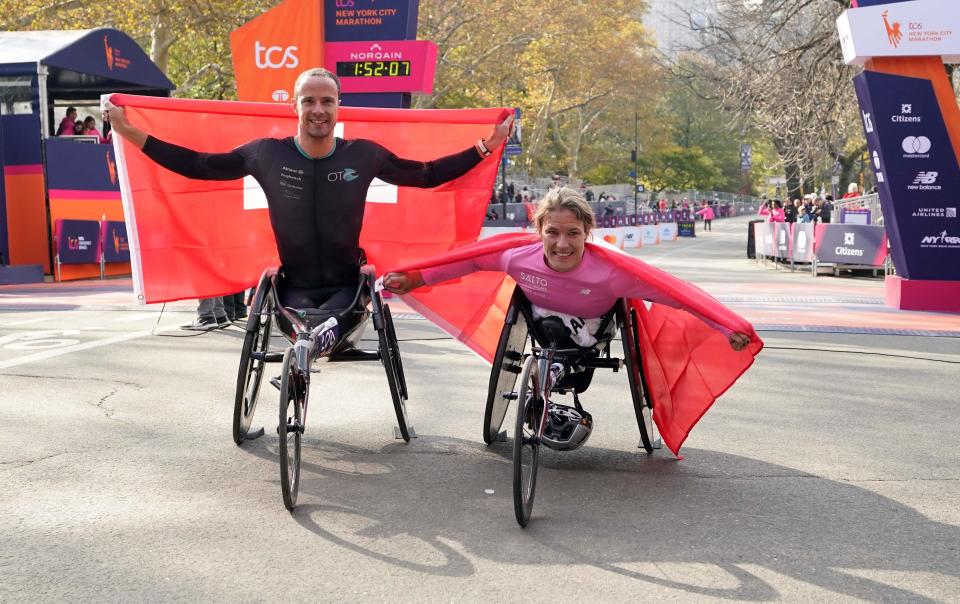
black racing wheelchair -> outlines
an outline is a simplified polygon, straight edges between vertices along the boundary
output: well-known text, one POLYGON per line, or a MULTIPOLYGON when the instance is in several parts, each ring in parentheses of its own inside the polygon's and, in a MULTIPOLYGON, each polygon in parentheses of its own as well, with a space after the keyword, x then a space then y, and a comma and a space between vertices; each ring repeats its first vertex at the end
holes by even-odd
POLYGON ((636 312, 625 299, 620 299, 601 319, 594 346, 582 347, 573 342, 566 327, 556 317, 534 318, 531 303, 517 286, 509 305, 492 368, 484 417, 483 438, 487 444, 507 439, 500 429, 511 401, 518 401, 513 443, 514 505, 517 521, 522 527, 528 524, 532 511, 541 445, 560 452, 581 447, 592 432, 593 420, 580 404, 579 397, 590 385, 596 368, 611 369, 616 372, 622 367, 626 368, 640 436, 640 445, 648 454, 661 447, 653 419, 653 401, 643 373, 636 312), (619 330, 624 355, 622 359, 611 356, 611 344, 619 330), (574 407, 553 403, 552 394, 573 394, 574 407))
POLYGON ((280 392, 279 419, 278 427, 282 493, 285 506, 292 511, 296 505, 300 480, 301 438, 305 429, 310 386, 311 364, 322 357, 328 362, 381 361, 385 369, 398 426, 394 435, 407 442, 416 435, 409 423, 405 405, 408 395, 398 343, 389 307, 376 290, 373 272, 361 269, 355 298, 347 308, 336 310, 298 309, 281 306, 278 294, 283 269, 269 268, 263 272, 250 306, 237 381, 233 425, 233 439, 237 445, 263 435, 263 429, 250 430, 268 363, 281 363, 281 376, 269 380, 280 392), (317 347, 317 334, 331 314, 351 318, 347 325, 341 325, 340 337, 330 346, 317 347), (378 336, 378 351, 365 351, 357 348, 367 322, 371 317, 378 336), (283 351, 270 350, 271 332, 275 326, 291 345, 283 351))

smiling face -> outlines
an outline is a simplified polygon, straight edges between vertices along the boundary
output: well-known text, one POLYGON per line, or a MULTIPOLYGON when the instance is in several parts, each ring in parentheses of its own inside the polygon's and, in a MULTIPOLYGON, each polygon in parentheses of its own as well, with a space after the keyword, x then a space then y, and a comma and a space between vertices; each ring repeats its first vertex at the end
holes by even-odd
POLYGON ((545 260, 548 266, 558 272, 568 272, 576 268, 582 260, 587 232, 584 224, 572 210, 561 208, 546 213, 543 220, 539 234, 543 242, 543 251, 545 260))
POLYGON ((299 131, 302 136, 317 139, 325 139, 332 136, 337 122, 339 101, 337 87, 334 81, 327 77, 319 76, 311 76, 303 80, 295 96, 296 111, 298 116, 299 131))

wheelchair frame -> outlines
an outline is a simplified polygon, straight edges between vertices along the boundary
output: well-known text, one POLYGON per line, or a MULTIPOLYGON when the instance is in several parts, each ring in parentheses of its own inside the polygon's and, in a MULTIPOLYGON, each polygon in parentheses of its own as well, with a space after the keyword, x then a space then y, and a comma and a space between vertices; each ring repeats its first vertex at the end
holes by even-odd
POLYGON ((647 387, 643 370, 636 313, 624 298, 618 299, 613 308, 602 317, 597 344, 589 348, 557 348, 538 329, 533 318, 531 304, 517 286, 507 311, 491 373, 484 417, 483 438, 487 444, 506 438, 500 430, 511 400, 518 400, 514 439, 514 499, 517 522, 524 527, 529 522, 535 491, 540 442, 545 424, 551 393, 566 394, 572 391, 575 398, 589 387, 593 370, 603 368, 618 372, 621 367, 626 367, 640 438, 639 446, 649 453, 660 447, 653 418, 653 400, 647 387), (611 357, 611 346, 615 333, 613 325, 619 330, 624 352, 623 359, 611 357), (578 375, 586 375, 577 381, 568 378, 578 375), (521 388, 516 389, 518 376, 521 388), (529 458, 525 468, 524 457, 529 458))
POLYGON ((250 430, 263 382, 265 369, 268 363, 282 363, 282 375, 269 381, 280 391, 279 421, 278 426, 282 494, 285 506, 292 511, 296 505, 299 488, 301 440, 305 427, 310 384, 310 365, 321 357, 330 362, 365 361, 381 361, 385 370, 397 421, 395 436, 407 442, 416 435, 409 421, 405 404, 408 394, 397 338, 389 307, 375 290, 374 275, 361 271, 356 295, 350 307, 357 316, 357 322, 339 338, 330 351, 315 358, 307 358, 304 353, 297 354, 297 346, 291 346, 284 351, 270 351, 271 329, 278 328, 290 344, 309 338, 311 329, 319 323, 318 318, 331 316, 331 310, 285 308, 279 304, 278 292, 279 268, 268 268, 262 274, 250 306, 237 380, 233 421, 233 440, 239 447, 246 440, 255 439, 264 434, 263 429, 250 430), (371 317, 378 336, 378 351, 367 351, 356 349, 367 322, 371 317))

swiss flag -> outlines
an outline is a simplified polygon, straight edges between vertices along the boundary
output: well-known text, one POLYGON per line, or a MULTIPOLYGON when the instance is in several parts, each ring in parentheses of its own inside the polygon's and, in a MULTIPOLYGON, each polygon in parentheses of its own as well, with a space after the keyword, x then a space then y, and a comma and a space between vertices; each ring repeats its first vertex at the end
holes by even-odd
MULTIPOLYGON (((256 283, 264 268, 280 264, 262 192, 252 178, 232 181, 204 181, 188 179, 159 166, 123 138, 114 136, 136 293, 146 303, 216 296, 240 291, 256 283)), ((496 152, 462 177, 433 189, 399 188, 376 181, 370 190, 360 241, 370 263, 385 268, 422 259, 477 240, 501 157, 496 152)), ((109 97, 113 104, 125 107, 131 122, 159 139, 204 152, 225 152, 257 138, 295 135, 298 121, 291 105, 176 99, 115 94, 109 97)), ((373 139, 404 159, 429 160, 461 151, 489 133, 511 110, 505 109, 432 110, 340 108, 338 137, 373 139)))

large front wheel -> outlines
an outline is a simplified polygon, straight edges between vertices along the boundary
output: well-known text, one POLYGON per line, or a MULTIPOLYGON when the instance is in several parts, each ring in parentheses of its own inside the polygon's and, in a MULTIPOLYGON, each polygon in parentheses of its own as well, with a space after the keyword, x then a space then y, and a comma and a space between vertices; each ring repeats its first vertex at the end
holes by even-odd
POLYGON ((282 493, 285 507, 292 512, 297 502, 300 478, 301 439, 304 428, 304 420, 309 386, 307 375, 299 366, 295 354, 295 350, 292 346, 284 353, 280 393, 279 422, 278 427, 282 493))
POLYGON ((540 386, 539 373, 536 356, 530 355, 525 360, 521 374, 517 402, 517 414, 514 434, 513 463, 514 474, 513 491, 515 512, 518 523, 525 528, 531 516, 534 499, 538 468, 540 439, 543 433, 546 409, 540 386))
POLYGON ((269 350, 273 309, 271 296, 265 293, 258 297, 256 306, 251 309, 243 345, 236 387, 233 421, 233 439, 238 446, 242 444, 246 438, 256 409, 258 398, 263 380, 267 354, 269 350))

